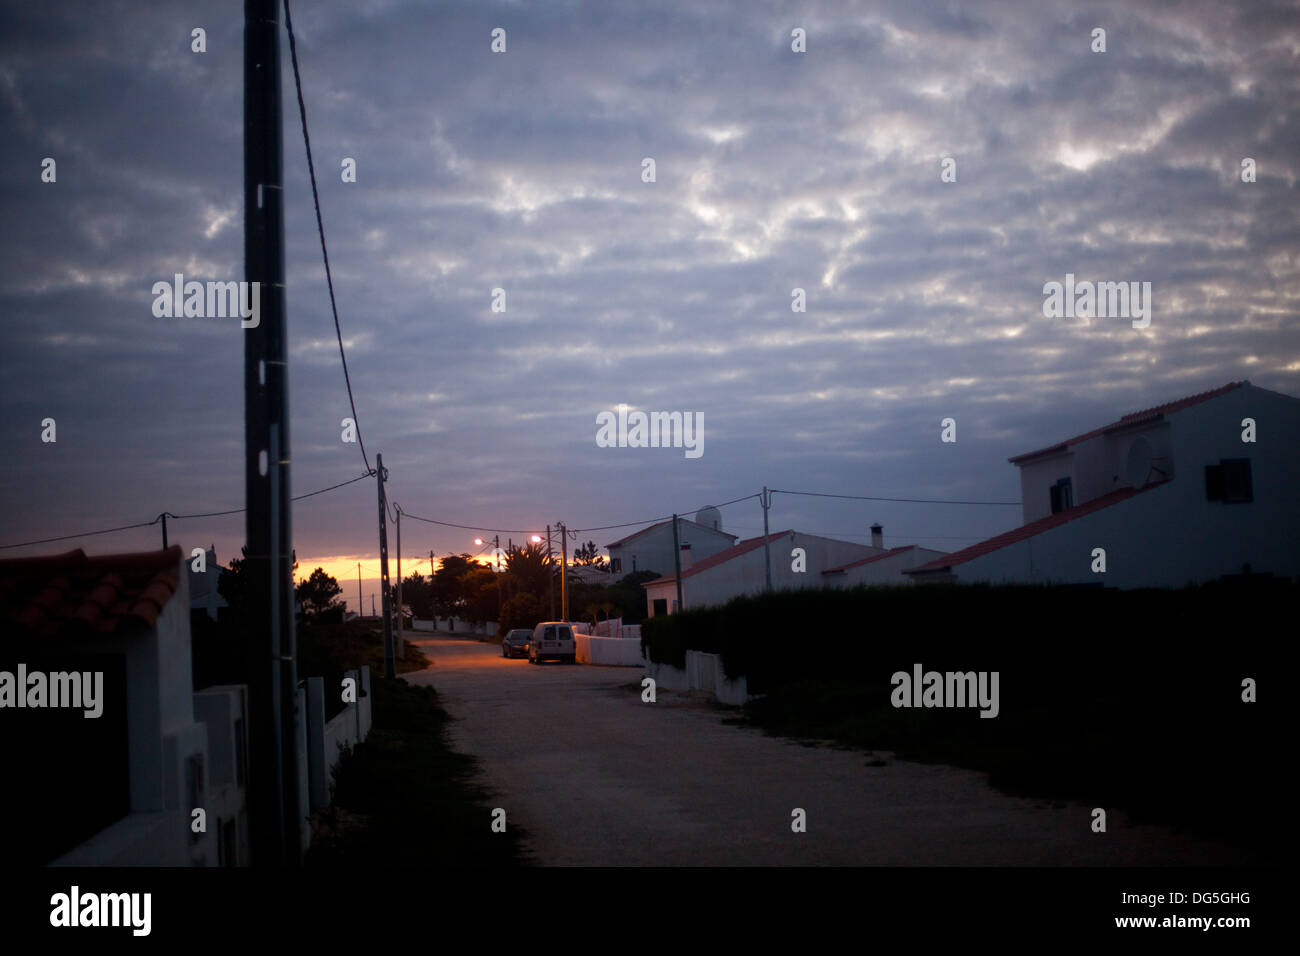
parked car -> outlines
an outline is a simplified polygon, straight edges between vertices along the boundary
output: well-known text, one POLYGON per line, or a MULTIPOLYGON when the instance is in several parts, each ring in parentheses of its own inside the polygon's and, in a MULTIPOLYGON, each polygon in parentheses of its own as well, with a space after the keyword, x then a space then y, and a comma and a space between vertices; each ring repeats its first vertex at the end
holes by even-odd
POLYGON ((530 663, 539 663, 545 658, 553 658, 569 663, 576 663, 576 641, 572 625, 567 622, 542 622, 535 627, 532 633, 528 651, 530 663))
POLYGON ((511 629, 502 640, 502 656, 508 658, 519 656, 528 656, 530 643, 533 631, 526 629, 511 629))

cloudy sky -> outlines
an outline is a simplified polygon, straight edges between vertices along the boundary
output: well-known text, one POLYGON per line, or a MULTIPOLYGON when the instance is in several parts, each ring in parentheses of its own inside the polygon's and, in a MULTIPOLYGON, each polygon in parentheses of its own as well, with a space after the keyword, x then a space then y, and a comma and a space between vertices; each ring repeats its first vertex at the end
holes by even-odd
MULTIPOLYGON (((1238 380, 1300 396, 1300 232, 1296 220, 1300 143, 1300 15, 1291 3, 638 3, 367 2, 296 4, 295 25, 334 282, 363 441, 390 469, 390 497, 408 512, 459 524, 524 531, 561 521, 580 529, 648 519, 773 488, 892 497, 1017 501, 1018 475, 1006 459, 1142 408, 1238 380), (1043 286, 1070 273, 1082 280, 1151 282, 1151 323, 1045 318, 1043 286), (704 450, 597 447, 596 415, 617 406, 703 414, 704 450), (942 418, 957 420, 957 443, 940 442, 942 418), (940 181, 944 157, 955 159, 956 182, 940 181), (356 183, 342 182, 343 158, 356 160, 356 183), (806 30, 806 53, 791 51, 793 29, 806 30), (791 311, 793 289, 805 289, 807 312, 791 311), (1094 28, 1105 28, 1105 53, 1092 52, 1094 28), (492 311, 492 289, 505 289, 505 312, 492 311), (496 27, 505 30, 506 52, 491 52, 496 27), (644 158, 655 159, 655 182, 642 181, 644 158), (1240 181, 1249 156, 1257 182, 1240 181)), ((198 281, 242 279, 242 4, 4 2, 0 49, 0 200, 5 220, 0 286, 1 545, 243 505, 242 340, 238 320, 154 317, 152 286, 178 272, 198 281), (57 442, 41 442, 42 419, 55 418, 57 442), (206 53, 191 51, 193 28, 206 30, 206 53), (43 158, 56 160, 56 182, 41 182, 43 158)), ((340 419, 350 415, 325 283, 286 41, 283 45, 292 490, 298 495, 363 473, 358 445, 341 442, 340 419)), ((1020 523, 1019 508, 838 501, 777 495, 772 525, 859 540, 880 520, 887 540, 954 550, 1020 523)), ((299 561, 343 573, 378 562, 373 484, 367 480, 297 504, 293 528, 299 561)), ((172 521, 171 537, 186 547, 214 543, 223 563, 243 544, 243 517, 172 521)), ((403 522, 403 556, 476 550, 474 532, 403 522)), ((1 551, 6 557, 82 547, 94 553, 156 546, 158 527, 1 551)), ((760 506, 752 500, 723 509, 724 528, 744 537, 762 531, 760 506)), ((582 534, 604 545, 628 529, 582 534)))

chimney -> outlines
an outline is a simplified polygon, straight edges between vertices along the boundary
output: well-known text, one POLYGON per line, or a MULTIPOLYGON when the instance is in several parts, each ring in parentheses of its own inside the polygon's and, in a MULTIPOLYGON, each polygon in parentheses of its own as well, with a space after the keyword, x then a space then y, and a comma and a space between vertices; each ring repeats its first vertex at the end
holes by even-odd
POLYGON ((681 569, 684 573, 692 567, 692 557, 691 546, 688 542, 680 545, 680 563, 681 569))
POLYGON ((876 523, 871 526, 871 547, 883 550, 883 528, 881 524, 876 523))

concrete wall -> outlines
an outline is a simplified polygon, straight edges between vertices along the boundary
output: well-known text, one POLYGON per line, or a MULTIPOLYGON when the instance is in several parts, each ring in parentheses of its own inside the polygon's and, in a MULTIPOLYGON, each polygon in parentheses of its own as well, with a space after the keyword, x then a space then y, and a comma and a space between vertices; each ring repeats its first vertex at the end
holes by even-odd
POLYGON ((645 661, 644 675, 655 680, 657 689, 680 691, 704 691, 710 693, 719 702, 739 707, 749 700, 746 677, 731 680, 726 677, 720 655, 688 650, 686 654, 686 669, 680 669, 667 664, 645 661))
POLYGON ((435 622, 431 620, 412 619, 412 629, 415 631, 433 632, 435 622))
POLYGON ((614 638, 577 634, 575 638, 577 659, 579 663, 613 666, 644 666, 640 641, 623 638, 614 638))

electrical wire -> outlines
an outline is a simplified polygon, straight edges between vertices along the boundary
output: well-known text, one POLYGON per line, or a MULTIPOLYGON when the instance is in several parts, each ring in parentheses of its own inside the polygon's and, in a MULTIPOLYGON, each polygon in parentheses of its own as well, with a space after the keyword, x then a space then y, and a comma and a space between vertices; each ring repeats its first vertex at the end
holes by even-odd
MULTIPOLYGON (((178 515, 166 511, 151 521, 111 528, 12 544, 0 545, 0 550, 54 542, 76 538, 93 536, 151 526, 159 523, 164 516, 172 519, 179 520, 230 515, 245 512, 246 508, 214 512, 178 515)), ((294 501, 305 499, 352 484, 372 476, 375 472, 371 471, 355 478, 308 493, 290 498, 294 501)))
POLYGON ((357 440, 367 471, 373 473, 364 447, 359 419, 350 382, 328 256, 326 241, 306 117, 305 102, 303 96, 294 34, 288 0, 284 0, 285 22, 288 35, 292 65, 313 197, 333 318, 354 426, 356 430, 357 440))

